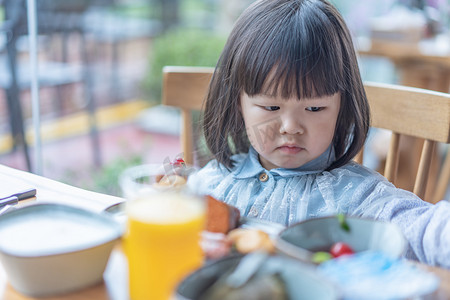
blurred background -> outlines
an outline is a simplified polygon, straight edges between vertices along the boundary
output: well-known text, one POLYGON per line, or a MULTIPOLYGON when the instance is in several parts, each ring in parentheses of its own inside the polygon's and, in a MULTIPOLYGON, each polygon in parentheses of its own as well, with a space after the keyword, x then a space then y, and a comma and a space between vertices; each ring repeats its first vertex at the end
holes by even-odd
MULTIPOLYGON (((38 74, 32 74, 30 67, 30 48, 27 17, 27 0, 0 0, 0 131, 0 164, 24 170, 36 171, 35 141, 32 117, 31 81, 34 75, 39 79, 40 119, 42 148, 42 175, 83 188, 115 195, 119 194, 116 178, 124 168, 141 163, 160 162, 167 158, 171 160, 180 154, 179 131, 179 111, 161 106, 161 72, 164 65, 214 66, 233 24, 241 12, 254 1, 248 0, 36 0, 38 36, 37 40, 38 74)), ((364 80, 411 85, 448 92, 450 83, 450 0, 366 0, 362 1, 332 0, 345 18, 354 38, 355 46, 360 55, 360 68, 364 80), (421 50, 419 58, 411 58, 411 53, 421 50), (433 58, 420 60, 423 55, 433 58)), ((369 167, 376 167, 380 150, 375 149, 366 159, 369 167)))

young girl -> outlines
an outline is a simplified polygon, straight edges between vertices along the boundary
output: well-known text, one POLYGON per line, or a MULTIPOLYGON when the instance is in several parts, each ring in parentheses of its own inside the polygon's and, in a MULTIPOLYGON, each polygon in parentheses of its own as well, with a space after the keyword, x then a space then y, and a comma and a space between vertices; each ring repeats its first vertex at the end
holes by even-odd
POLYGON ((244 216, 254 217, 289 225, 305 219, 339 213, 388 221, 398 224, 409 242, 407 257, 434 265, 450 267, 450 205, 446 200, 434 205, 423 201, 410 192, 396 188, 381 175, 351 161, 365 142, 370 122, 368 102, 364 90, 350 34, 342 18, 336 9, 324 0, 259 0, 248 8, 238 20, 225 46, 212 79, 205 106, 204 129, 207 145, 216 158, 190 179, 189 183, 202 193, 209 194, 238 208, 244 216))

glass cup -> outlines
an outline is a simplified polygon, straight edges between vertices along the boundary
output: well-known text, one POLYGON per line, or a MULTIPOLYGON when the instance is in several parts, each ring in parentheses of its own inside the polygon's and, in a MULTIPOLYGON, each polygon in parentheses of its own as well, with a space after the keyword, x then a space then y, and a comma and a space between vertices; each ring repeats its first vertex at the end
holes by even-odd
POLYGON ((185 166, 142 165, 125 170, 120 178, 120 184, 123 192, 128 201, 126 205, 127 229, 123 239, 123 246, 128 261, 129 275, 129 287, 130 299, 137 300, 145 299, 164 300, 171 298, 177 285, 186 275, 202 265, 203 261, 203 253, 200 245, 201 233, 204 228, 206 213, 205 201, 201 198, 189 193, 183 180, 191 170, 185 166))

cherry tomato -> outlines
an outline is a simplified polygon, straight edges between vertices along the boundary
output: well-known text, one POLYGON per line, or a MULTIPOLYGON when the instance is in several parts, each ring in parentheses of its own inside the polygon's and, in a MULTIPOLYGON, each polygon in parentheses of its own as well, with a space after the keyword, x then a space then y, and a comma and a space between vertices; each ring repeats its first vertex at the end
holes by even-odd
POLYGON ((330 254, 334 257, 339 257, 345 255, 349 255, 354 254, 354 252, 352 248, 347 244, 342 242, 338 242, 334 244, 333 244, 330 250, 330 254))

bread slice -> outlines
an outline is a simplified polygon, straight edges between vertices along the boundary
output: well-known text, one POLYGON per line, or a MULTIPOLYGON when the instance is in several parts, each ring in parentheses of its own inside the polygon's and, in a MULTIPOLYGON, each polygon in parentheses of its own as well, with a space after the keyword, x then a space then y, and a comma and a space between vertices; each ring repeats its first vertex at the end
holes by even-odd
POLYGON ((209 195, 206 196, 207 206, 206 231, 227 234, 231 230, 235 228, 239 225, 240 211, 235 207, 218 200, 213 197, 209 195))

